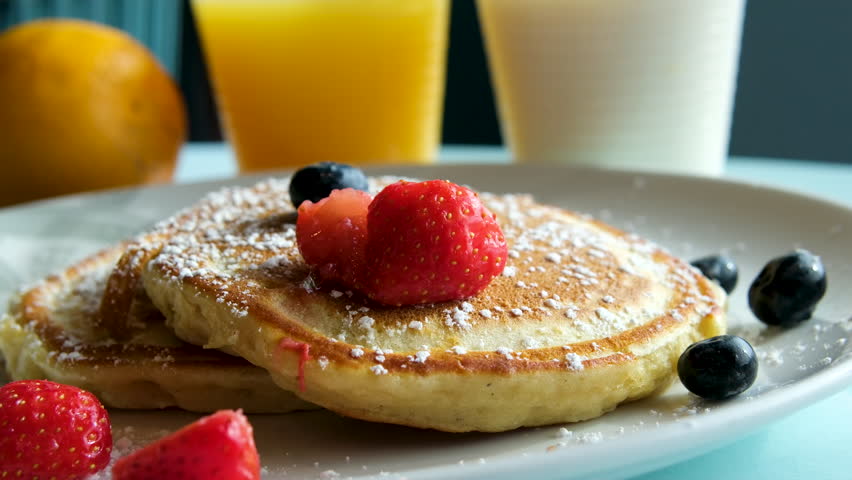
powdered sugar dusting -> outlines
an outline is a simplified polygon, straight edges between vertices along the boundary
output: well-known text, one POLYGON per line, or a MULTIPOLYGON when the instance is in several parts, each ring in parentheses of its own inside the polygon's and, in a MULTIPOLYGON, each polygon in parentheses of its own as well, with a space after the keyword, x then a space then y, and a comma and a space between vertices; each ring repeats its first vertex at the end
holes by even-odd
MULTIPOLYGON (((601 228, 592 218, 535 203, 528 195, 498 195, 482 192, 479 197, 499 219, 509 247, 505 266, 493 285, 475 297, 453 304, 427 305, 408 309, 420 313, 398 321, 391 310, 358 312, 360 299, 349 292, 322 289, 311 275, 295 244, 295 226, 280 219, 293 211, 287 193, 288 179, 269 179, 251 187, 227 188, 210 194, 194 206, 157 225, 153 231, 139 239, 140 246, 156 254, 146 267, 164 272, 170 282, 209 285, 216 289, 216 300, 238 318, 250 315, 256 299, 269 298, 268 289, 298 290, 300 295, 324 295, 332 299, 346 298, 350 308, 341 312, 339 328, 332 324, 310 325, 330 338, 370 345, 380 343, 419 360, 411 346, 428 341, 440 352, 458 346, 470 350, 493 351, 502 346, 516 351, 562 345, 607 337, 664 315, 693 322, 700 313, 710 312, 719 307, 695 281, 696 274, 684 263, 665 263, 651 257, 660 247, 639 237, 601 228), (674 310, 668 305, 669 297, 691 298, 692 303, 678 301, 674 310), (432 343, 447 331, 454 332, 444 345, 432 343), (494 335, 480 335, 486 324, 494 335), (545 320, 552 328, 538 331, 545 320), (667 284, 671 291, 659 290, 660 284, 667 284)), ((370 179, 373 192, 396 179, 370 179)), ((331 307, 343 309, 342 302, 337 301, 331 307)))
POLYGON ((565 353, 565 359, 567 363, 568 368, 572 370, 579 371, 583 370, 584 366, 583 362, 587 358, 574 353, 565 353))
POLYGON ((426 350, 420 350, 415 353, 413 357, 411 357, 411 361, 415 363, 425 363, 431 354, 430 351, 426 350))

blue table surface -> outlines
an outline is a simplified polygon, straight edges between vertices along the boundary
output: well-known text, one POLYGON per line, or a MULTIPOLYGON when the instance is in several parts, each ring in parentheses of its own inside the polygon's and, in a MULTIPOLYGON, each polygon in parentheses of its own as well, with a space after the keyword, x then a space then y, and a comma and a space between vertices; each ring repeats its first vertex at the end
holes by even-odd
MULTIPOLYGON (((731 444, 699 457, 631 479, 636 480, 721 480, 789 479, 808 478, 827 480, 852 480, 852 457, 849 452, 852 445, 852 386, 832 396, 779 420, 731 444)), ((725 177, 770 185, 818 196, 852 207, 852 164, 842 165, 817 162, 760 158, 733 157, 727 162, 725 177)), ((237 174, 233 152, 228 146, 217 143, 188 144, 182 151, 176 174, 176 182, 188 182, 229 178, 237 174)), ((441 151, 439 163, 506 163, 510 161, 509 153, 501 147, 475 146, 446 146, 441 151)))

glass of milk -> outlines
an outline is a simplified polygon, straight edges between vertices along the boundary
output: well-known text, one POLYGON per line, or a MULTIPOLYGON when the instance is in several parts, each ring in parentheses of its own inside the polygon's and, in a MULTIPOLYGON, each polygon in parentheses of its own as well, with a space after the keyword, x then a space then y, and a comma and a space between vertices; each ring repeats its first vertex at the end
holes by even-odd
POLYGON ((478 12, 496 93, 502 131, 516 161, 573 164, 717 176, 723 172, 727 152, 745 0, 477 0, 478 12))

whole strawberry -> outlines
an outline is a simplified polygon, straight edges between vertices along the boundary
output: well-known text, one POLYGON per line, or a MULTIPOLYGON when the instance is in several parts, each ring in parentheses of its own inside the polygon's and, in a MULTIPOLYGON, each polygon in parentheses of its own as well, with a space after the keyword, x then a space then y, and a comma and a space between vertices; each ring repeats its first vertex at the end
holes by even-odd
POLYGON ((108 414, 95 396, 76 387, 40 380, 26 380, 9 383, 0 388, 0 468, 0 476, 5 477, 9 471, 9 478, 36 478, 64 480, 81 479, 104 468, 109 463, 112 446, 112 438, 108 414))
POLYGON ((181 479, 256 480, 260 478, 260 463, 254 441, 252 428, 245 416, 239 411, 223 410, 203 418, 117 461, 112 470, 113 480, 176 480, 181 479))
POLYGON ((370 202, 367 220, 368 227, 367 256, 368 274, 364 282, 364 291, 373 300, 390 305, 409 305, 462 299, 475 295, 487 286, 504 268, 507 255, 507 247, 503 233, 494 215, 482 203, 477 194, 466 188, 444 180, 433 180, 416 183, 401 181, 386 187, 370 202))

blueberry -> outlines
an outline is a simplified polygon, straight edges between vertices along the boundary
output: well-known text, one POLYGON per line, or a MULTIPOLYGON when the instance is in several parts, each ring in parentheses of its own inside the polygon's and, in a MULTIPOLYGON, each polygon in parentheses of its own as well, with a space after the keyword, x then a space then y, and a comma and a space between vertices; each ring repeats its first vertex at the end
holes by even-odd
POLYGON ((328 196, 335 189, 353 188, 358 190, 367 191, 368 187, 367 179, 362 170, 355 167, 343 164, 331 162, 320 162, 300 169, 292 176, 289 188, 289 192, 292 204, 297 208, 305 200, 316 202, 328 196))
POLYGON ((773 259, 767 263, 750 287, 748 298, 750 308, 757 318, 766 324, 790 327, 800 324, 811 317, 817 304, 824 296, 827 286, 826 273, 820 258, 805 250, 799 249, 789 254, 773 259))
POLYGON ((723 255, 714 255, 700 258, 690 263, 698 269, 708 278, 718 283, 727 293, 731 293, 736 285, 738 278, 738 270, 737 266, 731 258, 723 255))
POLYGON ((729 335, 721 335, 697 342, 688 347, 679 358, 677 369, 681 382, 691 392, 703 398, 711 400, 720 400, 732 397, 745 391, 753 384, 757 376, 758 364, 755 352, 751 345, 741 337, 729 335))

